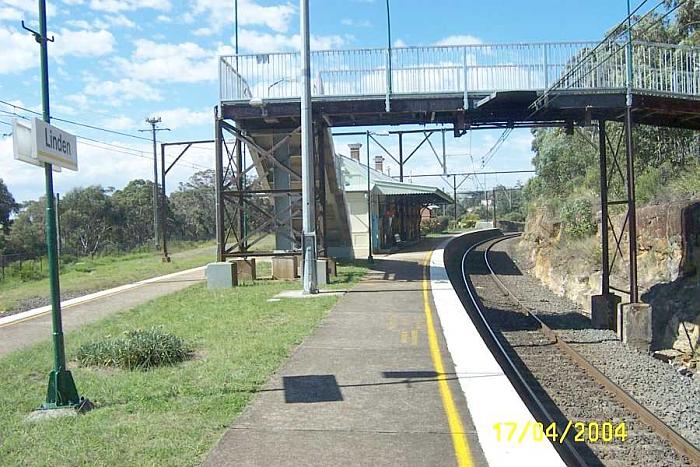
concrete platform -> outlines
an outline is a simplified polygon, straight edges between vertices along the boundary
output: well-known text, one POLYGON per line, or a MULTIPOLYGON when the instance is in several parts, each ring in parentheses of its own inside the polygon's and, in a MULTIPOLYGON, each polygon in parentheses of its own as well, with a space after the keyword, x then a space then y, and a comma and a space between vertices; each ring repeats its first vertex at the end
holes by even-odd
POLYGON ((486 465, 469 412, 444 340, 437 316, 432 310, 432 326, 426 321, 425 297, 434 310, 429 294, 424 295, 423 262, 427 251, 436 246, 438 240, 431 240, 413 251, 377 259, 375 273, 346 293, 312 336, 307 339, 236 420, 208 456, 205 465, 267 466, 272 465, 458 465, 458 456, 468 458, 473 465, 486 465), (431 352, 429 326, 434 328, 434 347, 431 352), (457 419, 462 431, 455 431, 455 419, 448 420, 448 413, 457 419), (467 449, 458 455, 455 445, 460 443, 467 449), (446 410, 445 393, 449 393, 451 407, 446 410), (440 353, 440 366, 435 363, 435 351, 440 353))

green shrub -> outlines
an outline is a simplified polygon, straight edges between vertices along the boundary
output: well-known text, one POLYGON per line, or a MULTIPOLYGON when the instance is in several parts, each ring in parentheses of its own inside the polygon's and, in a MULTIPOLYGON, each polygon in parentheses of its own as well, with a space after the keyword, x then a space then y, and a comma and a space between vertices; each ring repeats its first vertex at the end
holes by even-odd
POLYGON ((437 218, 430 218, 421 220, 420 229, 422 235, 426 235, 432 233, 442 233, 448 228, 450 220, 449 216, 441 216, 437 218))
POLYGON ((132 330, 124 332, 122 336, 115 338, 110 338, 82 345, 78 350, 77 358, 82 366, 104 366, 146 370, 155 367, 174 364, 188 359, 192 355, 192 350, 181 338, 166 332, 160 326, 144 330, 132 330))
POLYGON ((560 209, 560 214, 565 234, 572 238, 582 238, 593 234, 597 231, 597 226, 594 220, 590 201, 586 199, 580 198, 579 199, 565 200, 560 209))

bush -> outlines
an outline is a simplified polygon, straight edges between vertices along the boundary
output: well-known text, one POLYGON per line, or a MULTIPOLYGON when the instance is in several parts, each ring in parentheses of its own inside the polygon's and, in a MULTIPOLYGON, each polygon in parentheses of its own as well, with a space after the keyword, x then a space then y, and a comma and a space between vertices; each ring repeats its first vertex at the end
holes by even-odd
POLYGON ((586 199, 580 198, 579 199, 567 200, 564 202, 560 210, 561 219, 564 225, 564 231, 570 238, 582 238, 593 234, 597 231, 597 226, 594 220, 590 201, 586 199))
POLYGON ((440 233, 444 232, 447 228, 449 224, 449 216, 441 216, 437 218, 422 219, 420 225, 421 235, 426 235, 432 233, 440 233))
POLYGON ((147 370, 155 367, 174 364, 188 359, 192 355, 192 350, 181 338, 166 332, 160 326, 144 330, 135 330, 127 331, 120 337, 102 340, 82 345, 78 351, 77 358, 82 366, 102 366, 147 370))

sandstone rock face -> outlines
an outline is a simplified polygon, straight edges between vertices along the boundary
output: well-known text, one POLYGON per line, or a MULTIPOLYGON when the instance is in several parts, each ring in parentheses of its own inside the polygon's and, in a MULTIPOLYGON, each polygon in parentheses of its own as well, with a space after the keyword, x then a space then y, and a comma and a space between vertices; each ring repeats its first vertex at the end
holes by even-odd
MULTIPOLYGON (((685 323, 694 346, 700 338, 700 202, 685 201, 645 206, 637 209, 638 241, 638 279, 643 301, 652 305, 653 311, 652 323, 654 338, 652 348, 676 348, 687 351, 689 340, 681 324, 685 323)), ((522 239, 516 247, 514 253, 523 267, 536 276, 557 294, 565 296, 581 305, 586 310, 590 310, 590 295, 600 294, 601 272, 601 257, 600 236, 579 240, 568 240, 562 237, 561 224, 553 213, 542 208, 529 217, 522 239)), ((628 288, 627 260, 618 257, 611 279, 611 284, 624 290, 628 288)), ((623 214, 612 218, 618 236, 625 218, 623 214)), ((624 257, 628 255, 628 237, 625 233, 621 247, 624 257)), ((610 255, 615 253, 614 238, 611 232, 610 255)))

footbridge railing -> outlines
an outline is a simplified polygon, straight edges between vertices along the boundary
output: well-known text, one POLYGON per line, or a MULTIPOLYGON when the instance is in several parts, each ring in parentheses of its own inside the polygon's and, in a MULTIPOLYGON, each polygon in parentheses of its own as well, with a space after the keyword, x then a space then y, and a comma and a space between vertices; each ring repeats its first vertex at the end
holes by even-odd
MULTIPOLYGON (((583 89, 602 92, 626 88, 626 43, 617 41, 601 45, 595 42, 573 42, 414 47, 388 49, 366 49, 315 51, 311 53, 312 95, 316 98, 359 98, 385 96, 464 94, 465 101, 470 93, 487 94, 497 91, 522 90, 583 89)), ((220 57, 220 98, 222 102, 248 101, 253 98, 291 100, 300 97, 300 53, 266 53, 220 57)), ((700 48, 677 45, 633 42, 634 91, 654 94, 700 98, 700 48)))

